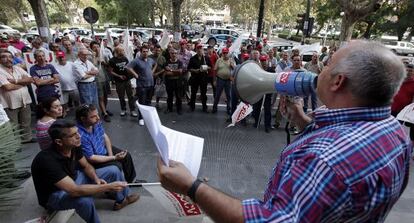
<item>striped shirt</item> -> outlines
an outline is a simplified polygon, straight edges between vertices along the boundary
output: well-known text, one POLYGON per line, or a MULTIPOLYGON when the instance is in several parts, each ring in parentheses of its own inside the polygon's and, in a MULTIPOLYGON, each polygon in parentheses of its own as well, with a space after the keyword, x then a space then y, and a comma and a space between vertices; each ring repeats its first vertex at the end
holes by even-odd
POLYGON ((244 218, 246 222, 383 222, 385 218, 407 185, 409 164, 412 150, 412 146, 409 139, 396 119, 390 116, 390 107, 380 107, 376 108, 353 108, 329 110, 316 110, 315 119, 295 141, 284 149, 277 164, 273 170, 264 197, 264 201, 250 199, 242 201, 244 218))
POLYGON ((107 155, 108 153, 106 148, 104 134, 105 134, 103 126, 101 122, 100 122, 93 126, 93 128, 92 132, 88 132, 83 125, 79 124, 77 125, 79 134, 81 135, 81 145, 83 153, 85 157, 89 158, 93 155, 107 155))
POLYGON ((41 120, 38 120, 37 124, 36 125, 36 138, 37 138, 40 149, 43 150, 47 149, 51 146, 52 142, 52 141, 48 133, 48 130, 52 124, 56 121, 55 119, 51 119, 43 123, 41 120))

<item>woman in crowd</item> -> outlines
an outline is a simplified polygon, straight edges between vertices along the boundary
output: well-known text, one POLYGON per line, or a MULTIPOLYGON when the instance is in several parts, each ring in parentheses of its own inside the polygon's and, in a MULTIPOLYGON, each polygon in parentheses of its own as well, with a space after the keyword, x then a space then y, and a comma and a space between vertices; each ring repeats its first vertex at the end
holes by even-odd
POLYGON ((63 109, 59 99, 51 97, 44 100, 38 105, 37 114, 37 118, 38 120, 36 126, 36 136, 41 150, 48 149, 52 142, 49 136, 48 131, 49 128, 57 118, 61 117, 63 109))

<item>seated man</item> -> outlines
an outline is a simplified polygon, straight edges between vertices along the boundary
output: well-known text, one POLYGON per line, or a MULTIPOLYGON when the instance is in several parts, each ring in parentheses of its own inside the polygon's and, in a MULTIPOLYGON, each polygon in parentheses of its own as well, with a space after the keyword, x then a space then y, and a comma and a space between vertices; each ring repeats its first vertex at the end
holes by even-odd
POLYGON ((334 54, 330 64, 319 74, 317 82, 317 96, 326 105, 326 109, 317 109, 312 117, 305 115, 301 103, 289 102, 282 98, 281 106, 291 121, 303 130, 302 134, 283 150, 270 178, 262 200, 255 199, 239 200, 223 193, 194 178, 182 163, 170 161, 168 168, 159 159, 158 172, 162 185, 169 190, 188 195, 215 221, 220 222, 353 222, 384 222, 391 209, 403 192, 407 185, 412 147, 410 140, 397 120, 391 116, 390 103, 405 76, 404 67, 399 58, 388 49, 377 43, 353 40, 334 54))
POLYGON ((77 214, 88 223, 93 222, 100 222, 96 212, 93 199, 91 195, 104 192, 115 192, 115 201, 113 209, 118 210, 138 200, 140 195, 136 194, 129 195, 129 190, 123 176, 122 172, 114 166, 110 166, 96 170, 92 167, 84 157, 80 149, 80 136, 75 123, 64 120, 57 120, 51 126, 48 131, 53 143, 51 147, 38 153, 34 159, 31 168, 33 180, 37 195, 39 204, 45 208, 52 210, 58 210, 75 209, 77 214))
POLYGON ((126 181, 129 183, 133 182, 136 176, 135 169, 132 158, 128 152, 113 146, 108 136, 105 132, 97 110, 95 106, 91 104, 85 104, 76 109, 76 116, 77 124, 81 138, 82 151, 90 163, 96 168, 112 165, 118 166, 124 173, 126 181))

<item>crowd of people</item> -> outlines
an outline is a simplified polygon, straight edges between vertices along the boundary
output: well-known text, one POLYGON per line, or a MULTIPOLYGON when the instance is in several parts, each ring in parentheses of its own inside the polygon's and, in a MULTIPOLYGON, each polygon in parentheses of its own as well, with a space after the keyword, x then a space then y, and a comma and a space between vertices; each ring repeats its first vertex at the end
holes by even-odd
MULTIPOLYGON (((111 86, 115 87, 121 109, 120 116, 127 116, 127 103, 130 116, 137 117, 139 125, 146 125, 135 105, 135 100, 144 105, 153 105, 160 109, 160 98, 166 98, 165 114, 173 112, 183 116, 183 101, 187 102, 187 112, 196 112, 196 100, 201 99, 201 112, 216 114, 224 90, 228 122, 240 101, 233 84, 235 67, 248 60, 256 62, 264 70, 271 73, 299 70, 307 70, 320 75, 327 70, 343 78, 333 79, 326 74, 319 77, 317 92, 304 99, 304 104, 297 105, 295 127, 303 132, 312 131, 307 126, 311 121, 307 117, 309 97, 312 111, 318 108, 318 98, 330 108, 368 107, 359 111, 361 115, 352 120, 352 114, 347 111, 337 112, 338 120, 325 118, 317 121, 321 125, 312 127, 316 132, 328 123, 344 119, 357 122, 356 131, 363 127, 362 116, 367 120, 388 119, 387 108, 375 109, 375 107, 388 105, 398 88, 403 75, 393 76, 391 69, 400 69, 398 62, 382 67, 388 76, 380 76, 389 81, 378 87, 388 89, 383 93, 363 91, 367 86, 357 85, 358 77, 342 77, 342 73, 349 73, 346 68, 359 72, 349 67, 354 60, 343 61, 336 57, 336 47, 323 48, 320 54, 315 52, 310 61, 303 65, 301 53, 297 50, 279 52, 268 44, 266 39, 240 44, 239 53, 231 52, 232 40, 227 40, 225 46, 218 49, 185 39, 170 43, 164 50, 155 39, 142 43, 134 41, 132 58, 128 58, 122 39, 115 39, 112 46, 109 40, 73 42, 66 38, 57 38, 48 44, 39 39, 32 40, 31 47, 24 46, 16 36, 11 36, 7 41, 3 41, 0 51, 0 101, 11 121, 19 125, 23 131, 22 143, 38 142, 41 151, 33 161, 32 172, 39 203, 46 208, 56 210, 75 208, 78 214, 88 222, 100 222, 90 195, 106 192, 115 199, 113 210, 118 210, 139 199, 139 194, 130 194, 127 183, 144 181, 136 179, 137 174, 130 154, 124 149, 113 146, 102 125, 101 118, 106 122, 110 122, 113 115, 108 106, 108 97, 111 93, 111 86), (28 68, 23 58, 23 53, 32 52, 36 62, 28 68), (31 111, 36 112, 36 140, 31 133, 31 111), (213 90, 213 105, 209 109, 207 103, 208 84, 213 90), (76 121, 71 121, 65 117, 71 109, 75 109, 76 121), (338 104, 341 100, 349 104, 338 104), (49 60, 52 53, 55 60, 49 60)), ((226 218, 239 219, 242 212, 245 219, 272 219, 284 213, 293 216, 313 219, 313 215, 297 203, 304 204, 305 200, 296 196, 289 188, 290 183, 303 182, 298 188, 306 187, 308 182, 295 175, 285 181, 278 176, 273 176, 263 204, 256 200, 237 201, 220 194, 207 186, 200 187, 201 192, 192 194, 194 201, 196 194, 207 214, 216 215, 217 220, 226 218), (217 208, 225 201, 230 203, 239 202, 234 213, 221 213, 217 208), (224 198, 215 205, 209 203, 209 195, 224 198), (286 199, 278 205, 277 216, 274 211, 273 199, 286 199), (278 190, 284 190, 286 197, 276 198, 278 190)), ((352 195, 340 198, 339 193, 329 194, 330 186, 354 176, 344 176, 318 155, 318 165, 307 161, 299 164, 298 169, 313 167, 317 170, 329 169, 331 183, 320 182, 325 188, 326 196, 333 201, 319 206, 334 211, 332 215, 318 208, 319 218, 325 220, 333 216, 348 220, 352 213, 364 220, 367 216, 363 215, 350 204, 346 212, 335 212, 338 205, 331 203, 336 199, 349 203, 352 195)), ((254 128, 260 124, 260 116, 263 109, 265 133, 278 127, 287 102, 282 99, 275 105, 277 94, 268 94, 253 106, 254 128), (272 107, 277 108, 276 114, 272 115, 272 107)), ((168 168, 159 164, 161 178, 165 187, 175 191, 179 188, 189 189, 194 180, 188 176, 182 165, 175 163, 168 168), (177 181, 167 174, 175 171, 188 177, 187 181, 177 181), (180 185, 190 181, 190 185, 180 185)), ((407 78, 394 100, 391 112, 394 116, 413 99, 413 65, 406 62, 407 78)), ((381 202, 370 209, 372 216, 381 220, 389 209, 381 206, 381 202)), ((399 191, 384 186, 393 202, 403 187, 403 175, 397 183, 399 191)), ((317 136, 333 143, 338 141, 339 136, 309 133, 309 137, 316 141, 317 136)), ((367 184, 355 181, 352 186, 341 184, 341 191, 351 191, 367 184)), ((283 160, 276 171, 283 171, 295 167, 283 160)), ((394 123, 374 127, 401 131, 394 123)), ((341 54, 345 57, 353 51, 361 52, 351 46, 348 51, 342 50, 341 54)), ((374 180, 373 176, 357 175, 366 182, 374 180)), ((386 52, 378 45, 370 45, 380 53, 386 52)), ((379 139, 392 143, 384 135, 379 139)), ((330 130, 335 135, 341 128, 330 130)), ((325 146, 322 141, 315 143, 321 147, 325 146)), ((397 167, 386 166, 391 172, 397 167)), ((395 164, 402 168, 403 160, 395 164)), ((406 142, 400 141, 406 150, 406 142)), ((390 156, 384 149, 384 157, 390 156)), ((385 199, 380 193, 377 198, 385 199)), ((356 157, 361 152, 354 151, 356 157)), ((377 58, 377 62, 384 62, 377 58)), ((407 153, 402 151, 401 156, 407 153)))

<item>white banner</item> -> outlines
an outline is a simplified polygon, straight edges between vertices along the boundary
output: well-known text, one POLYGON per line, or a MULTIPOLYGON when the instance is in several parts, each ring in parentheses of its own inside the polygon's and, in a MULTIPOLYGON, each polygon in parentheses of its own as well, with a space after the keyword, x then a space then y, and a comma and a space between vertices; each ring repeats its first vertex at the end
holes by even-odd
POLYGON ((202 219, 205 215, 199 206, 191 201, 190 199, 183 195, 171 192, 166 190, 160 186, 146 186, 142 186, 149 192, 151 193, 154 198, 158 201, 167 212, 171 213, 172 217, 182 218, 187 219, 197 218, 202 219))
POLYGON ((0 126, 9 121, 9 119, 6 112, 5 111, 2 105, 0 103, 0 126))
POLYGON ((242 120, 246 117, 253 111, 253 107, 251 105, 247 104, 243 103, 245 102, 240 102, 240 103, 237 107, 235 111, 232 115, 232 123, 227 126, 228 127, 235 126, 236 123, 242 120))

